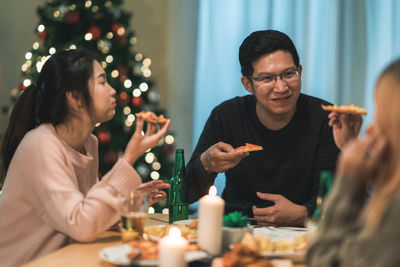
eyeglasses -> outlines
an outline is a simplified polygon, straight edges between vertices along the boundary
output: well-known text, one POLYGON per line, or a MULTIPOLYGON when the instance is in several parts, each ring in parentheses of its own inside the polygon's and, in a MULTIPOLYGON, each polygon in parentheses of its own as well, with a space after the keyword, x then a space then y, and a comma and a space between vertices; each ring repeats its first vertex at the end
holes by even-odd
POLYGON ((278 77, 283 81, 287 83, 288 83, 296 79, 297 78, 299 73, 297 69, 292 69, 279 74, 269 74, 264 76, 256 77, 248 76, 248 78, 254 81, 263 83, 263 84, 267 85, 271 85, 274 83, 276 83, 278 77))

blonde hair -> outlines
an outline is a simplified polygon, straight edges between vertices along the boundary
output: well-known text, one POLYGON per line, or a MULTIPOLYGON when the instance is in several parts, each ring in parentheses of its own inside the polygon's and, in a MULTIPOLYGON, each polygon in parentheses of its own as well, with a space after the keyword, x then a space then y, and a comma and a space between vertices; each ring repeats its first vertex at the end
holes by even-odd
POLYGON ((376 179, 374 180, 372 196, 365 210, 366 222, 366 231, 371 232, 377 229, 391 201, 400 188, 400 104, 400 58, 389 65, 381 74, 376 85, 375 95, 376 101, 376 116, 375 120, 382 134, 388 139, 389 147, 388 153, 385 156, 385 160, 379 163, 380 164, 376 179))

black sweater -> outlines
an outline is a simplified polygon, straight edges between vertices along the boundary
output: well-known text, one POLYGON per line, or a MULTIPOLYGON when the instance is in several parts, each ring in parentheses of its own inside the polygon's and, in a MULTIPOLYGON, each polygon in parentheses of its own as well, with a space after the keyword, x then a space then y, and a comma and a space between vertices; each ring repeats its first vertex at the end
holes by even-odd
POLYGON ((300 93, 295 114, 287 126, 277 131, 267 129, 259 120, 256 114, 256 100, 253 94, 225 101, 213 110, 205 126, 190 160, 187 165, 187 171, 190 202, 194 202, 207 193, 209 188, 214 182, 217 173, 207 175, 200 163, 200 155, 211 146, 220 141, 227 143, 235 147, 243 146, 245 142, 260 145, 265 149, 261 151, 252 152, 235 167, 226 172, 226 186, 222 195, 225 200, 225 213, 238 210, 249 216, 253 216, 251 206, 264 207, 274 204, 260 199, 256 196, 256 192, 280 194, 296 204, 305 205, 310 217, 315 208, 318 191, 319 177, 321 171, 326 170, 334 171, 339 151, 334 142, 331 128, 328 124, 328 113, 321 109, 321 104, 330 104, 320 99, 302 94, 300 93))

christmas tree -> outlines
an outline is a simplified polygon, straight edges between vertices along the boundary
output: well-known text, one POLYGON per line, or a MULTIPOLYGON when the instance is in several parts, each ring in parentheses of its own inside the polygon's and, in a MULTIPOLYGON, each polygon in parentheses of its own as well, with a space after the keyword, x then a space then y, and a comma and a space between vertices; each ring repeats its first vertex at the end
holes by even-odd
MULTIPOLYGON (((158 115, 164 113, 159 107, 159 95, 151 80, 151 60, 140 53, 135 51, 134 47, 137 41, 133 31, 129 29, 129 22, 131 14, 122 10, 122 0, 88 0, 84 1, 68 0, 49 0, 42 6, 38 7, 40 22, 35 30, 38 35, 38 41, 33 44, 32 48, 25 56, 26 60, 21 67, 23 76, 19 87, 12 90, 11 96, 14 103, 20 93, 30 84, 36 80, 43 65, 50 55, 61 49, 85 49, 96 53, 100 62, 108 76, 108 82, 116 91, 117 104, 115 116, 112 120, 96 126, 94 133, 99 139, 99 177, 106 173, 113 165, 122 153, 135 128, 135 114, 143 110, 152 111, 158 115)), ((168 181, 172 173, 174 142, 174 136, 169 132, 160 142, 158 146, 146 152, 144 156, 136 162, 135 167, 143 181, 163 179, 168 181)), ((156 212, 160 212, 166 207, 166 203, 160 202, 154 206, 156 212)), ((9 112, 3 106, 3 112, 9 112)))

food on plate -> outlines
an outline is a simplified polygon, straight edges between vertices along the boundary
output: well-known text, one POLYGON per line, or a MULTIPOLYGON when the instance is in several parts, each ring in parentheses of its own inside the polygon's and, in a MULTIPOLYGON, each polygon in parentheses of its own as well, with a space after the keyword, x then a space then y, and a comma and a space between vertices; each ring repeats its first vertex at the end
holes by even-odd
POLYGON ((359 107, 353 104, 349 104, 351 105, 344 105, 340 106, 334 105, 321 105, 322 109, 328 111, 336 111, 342 113, 362 115, 366 115, 367 113, 366 109, 359 107))
MULTIPOLYGON (((158 242, 147 240, 134 240, 129 243, 130 245, 134 250, 127 255, 129 259, 133 260, 138 258, 142 260, 158 260, 158 242)), ((186 251, 200 251, 201 249, 198 245, 194 243, 189 243, 186 251)))
POLYGON ((154 226, 146 227, 144 231, 145 233, 146 234, 152 237, 161 238, 168 234, 171 227, 177 227, 180 229, 182 237, 183 237, 188 240, 193 240, 197 239, 197 224, 199 223, 194 223, 194 221, 187 225, 172 225, 158 226, 154 226))
POLYGON ((137 116, 135 117, 140 117, 144 119, 146 121, 153 123, 164 123, 168 120, 167 119, 162 117, 163 116, 158 116, 153 113, 154 112, 149 112, 141 111, 141 112, 134 114, 137 116))
POLYGON ((223 254, 222 259, 224 267, 245 266, 251 266, 258 267, 256 266, 269 267, 273 267, 272 263, 267 259, 265 258, 256 250, 251 249, 244 245, 239 243, 235 243, 232 250, 223 254))
POLYGON ((275 241, 270 240, 269 238, 263 235, 258 235, 254 236, 250 233, 247 232, 242 239, 241 244, 249 248, 257 251, 261 253, 268 252, 285 252, 304 251, 306 250, 308 241, 308 234, 297 235, 293 240, 283 239, 275 241))
POLYGON ((261 146, 248 143, 245 143, 245 146, 241 146, 236 148, 235 150, 238 151, 248 152, 255 151, 263 150, 263 147, 261 146))

